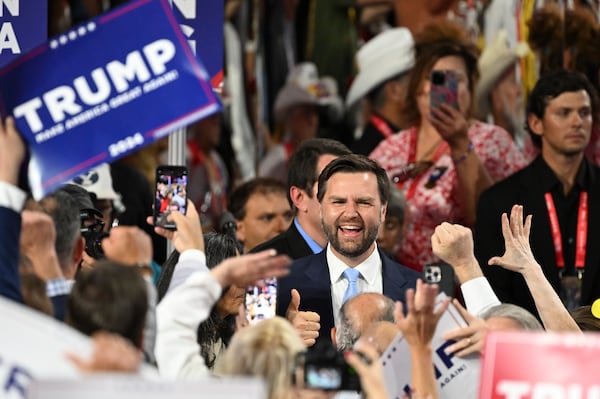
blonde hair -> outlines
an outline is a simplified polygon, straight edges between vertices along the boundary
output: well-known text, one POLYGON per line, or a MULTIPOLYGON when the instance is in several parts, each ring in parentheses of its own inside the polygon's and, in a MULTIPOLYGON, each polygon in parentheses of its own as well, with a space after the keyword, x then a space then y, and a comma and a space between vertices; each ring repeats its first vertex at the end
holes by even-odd
POLYGON ((303 342, 289 322, 281 317, 276 317, 261 322, 253 326, 245 328, 235 334, 226 351, 217 364, 215 370, 218 375, 243 376, 252 376, 263 377, 267 382, 270 399, 286 397, 292 389, 292 375, 295 358, 297 354, 305 349, 303 342))

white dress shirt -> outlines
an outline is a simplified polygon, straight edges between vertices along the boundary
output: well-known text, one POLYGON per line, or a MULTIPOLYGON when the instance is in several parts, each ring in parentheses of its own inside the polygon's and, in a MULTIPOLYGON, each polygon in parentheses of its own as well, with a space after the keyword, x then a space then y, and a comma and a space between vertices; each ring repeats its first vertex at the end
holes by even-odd
MULTIPOLYGON (((332 306, 335 326, 339 326, 339 312, 343 302, 344 295, 348 286, 348 281, 343 275, 344 270, 349 267, 333 253, 328 243, 326 255, 329 271, 331 285, 332 301, 332 306)), ((382 270, 382 262, 376 246, 368 258, 363 262, 354 268, 360 272, 360 275, 357 284, 360 293, 368 292, 383 293, 382 270)))

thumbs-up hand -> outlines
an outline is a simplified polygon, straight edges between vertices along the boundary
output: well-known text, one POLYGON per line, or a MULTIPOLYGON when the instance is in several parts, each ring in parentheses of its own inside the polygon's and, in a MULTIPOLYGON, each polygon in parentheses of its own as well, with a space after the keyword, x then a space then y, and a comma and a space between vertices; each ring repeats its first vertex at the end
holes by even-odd
POLYGON ((299 311, 300 303, 300 293, 295 289, 291 289, 291 300, 286 313, 286 317, 292 324, 305 343, 307 347, 314 345, 319 334, 320 326, 320 317, 316 312, 306 311, 299 311))

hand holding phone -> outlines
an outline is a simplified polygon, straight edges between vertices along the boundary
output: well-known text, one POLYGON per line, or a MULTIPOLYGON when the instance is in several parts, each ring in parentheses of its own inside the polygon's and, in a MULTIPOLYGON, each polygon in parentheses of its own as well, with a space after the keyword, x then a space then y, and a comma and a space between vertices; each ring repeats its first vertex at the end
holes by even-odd
POLYGON ((444 292, 449 297, 455 297, 456 290, 454 269, 450 264, 444 263, 432 263, 424 266, 423 271, 423 278, 425 283, 439 285, 439 292, 444 292))
POLYGON ((172 211, 176 210, 183 214, 186 214, 188 173, 186 167, 182 166, 168 165, 158 166, 156 171, 155 186, 154 213, 153 212, 154 225, 168 229, 176 229, 176 225, 173 221, 169 221, 168 217, 172 211))

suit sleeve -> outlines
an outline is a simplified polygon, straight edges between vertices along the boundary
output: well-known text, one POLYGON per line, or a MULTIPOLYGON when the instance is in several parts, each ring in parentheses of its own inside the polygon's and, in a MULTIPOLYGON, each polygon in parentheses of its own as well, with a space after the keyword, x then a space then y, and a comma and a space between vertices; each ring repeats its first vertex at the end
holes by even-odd
POLYGON ((482 194, 478 204, 475 229, 474 233, 475 253, 483 272, 496 294, 502 302, 513 302, 512 287, 513 273, 504 269, 499 266, 492 266, 488 265, 489 259, 495 256, 503 256, 505 249, 501 225, 501 217, 502 213, 507 211, 495 199, 496 192, 487 190, 482 194))
POLYGON ((289 276, 288 277, 280 278, 278 281, 277 297, 276 304, 276 314, 282 317, 286 317, 286 312, 288 307, 291 300, 291 282, 289 276))
POLYGON ((21 217, 19 213, 5 207, 0 207, 0 246, 0 295, 23 304, 18 271, 19 249, 19 244, 21 229, 21 217))

